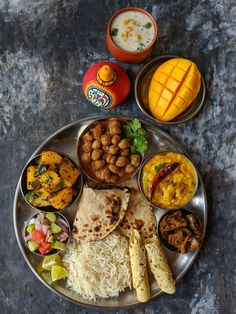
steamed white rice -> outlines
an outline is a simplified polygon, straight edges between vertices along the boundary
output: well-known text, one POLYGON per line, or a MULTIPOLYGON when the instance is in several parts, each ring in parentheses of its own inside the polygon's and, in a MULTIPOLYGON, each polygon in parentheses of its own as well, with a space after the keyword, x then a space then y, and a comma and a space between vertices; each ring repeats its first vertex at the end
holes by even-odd
POLYGON ((131 277, 130 260, 128 246, 128 242, 126 238, 119 234, 114 232, 107 236, 105 239, 93 242, 84 242, 80 244, 75 244, 75 242, 71 242, 68 246, 63 262, 69 273, 67 280, 67 284, 68 288, 80 294, 84 299, 95 300, 98 298, 105 298, 118 296, 120 292, 124 290, 127 287, 131 288, 131 277))

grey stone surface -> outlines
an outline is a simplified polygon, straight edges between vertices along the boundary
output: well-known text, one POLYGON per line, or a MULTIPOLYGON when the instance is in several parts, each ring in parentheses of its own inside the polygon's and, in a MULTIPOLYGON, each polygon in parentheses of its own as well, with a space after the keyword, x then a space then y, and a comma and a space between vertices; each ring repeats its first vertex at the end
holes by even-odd
MULTIPOLYGON (((81 83, 84 71, 93 63, 103 60, 114 60, 108 52, 105 43, 105 31, 109 16, 119 8, 127 6, 140 6, 151 12, 159 24, 159 36, 154 55, 175 54, 196 60, 207 83, 207 97, 203 107, 196 117, 184 125, 162 128, 186 147, 199 169, 205 183, 209 206, 209 221, 205 240, 201 251, 194 265, 177 286, 177 293, 173 296, 163 295, 146 304, 127 310, 115 311, 121 313, 180 313, 202 314, 235 313, 235 243, 236 239, 235 226, 235 196, 234 192, 236 151, 235 130, 236 33, 236 6, 233 0, 154 1, 150 0, 131 1, 53 0, 0 0, 0 141, 1 179, 0 200, 1 207, 0 268, 0 313, 98 313, 98 311, 85 309, 66 301, 55 295, 40 283, 27 266, 17 245, 13 229, 12 210, 14 191, 21 171, 28 158, 41 142, 47 138, 52 132, 70 122, 93 113, 107 114, 93 107, 84 99, 81 83)), ((126 103, 108 113, 131 114, 138 117, 144 117, 135 103, 133 89, 126 103)), ((141 65, 123 65, 133 80, 141 65)))

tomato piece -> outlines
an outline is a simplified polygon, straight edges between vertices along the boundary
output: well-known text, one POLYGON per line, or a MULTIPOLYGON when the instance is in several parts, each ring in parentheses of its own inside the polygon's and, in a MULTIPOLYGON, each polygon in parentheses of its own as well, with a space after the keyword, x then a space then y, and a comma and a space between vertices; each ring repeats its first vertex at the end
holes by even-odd
POLYGON ((39 246, 39 250, 42 255, 45 255, 47 252, 51 247, 51 243, 45 242, 47 243, 42 244, 39 246))
POLYGON ((32 233, 32 241, 33 239, 36 243, 41 244, 43 244, 45 239, 45 236, 43 232, 42 231, 38 231, 34 230, 32 233))

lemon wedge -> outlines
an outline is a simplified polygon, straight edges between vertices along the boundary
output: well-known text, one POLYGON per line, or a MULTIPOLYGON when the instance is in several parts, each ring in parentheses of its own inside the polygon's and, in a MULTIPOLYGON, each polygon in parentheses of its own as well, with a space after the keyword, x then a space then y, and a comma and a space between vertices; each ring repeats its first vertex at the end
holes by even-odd
POLYGON ((51 277, 53 282, 57 280, 63 279, 64 278, 68 276, 68 272, 67 272, 66 268, 62 267, 63 266, 53 265, 51 269, 51 277))

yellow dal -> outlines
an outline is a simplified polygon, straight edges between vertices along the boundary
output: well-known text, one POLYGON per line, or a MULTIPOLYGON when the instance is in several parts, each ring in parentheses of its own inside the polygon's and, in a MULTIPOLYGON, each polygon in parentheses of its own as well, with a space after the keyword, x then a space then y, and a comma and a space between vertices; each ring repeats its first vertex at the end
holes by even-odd
POLYGON ((175 170, 169 174, 161 181, 158 184, 153 195, 152 203, 163 209, 173 209, 181 207, 187 203, 192 197, 195 192, 197 180, 196 175, 195 169, 186 157, 180 154, 173 152, 169 152, 165 153, 161 153, 154 156, 145 164, 143 168, 141 181, 143 192, 149 200, 150 190, 153 180, 157 173, 155 169, 156 166, 162 163, 171 163, 178 162, 179 166, 175 170))

